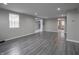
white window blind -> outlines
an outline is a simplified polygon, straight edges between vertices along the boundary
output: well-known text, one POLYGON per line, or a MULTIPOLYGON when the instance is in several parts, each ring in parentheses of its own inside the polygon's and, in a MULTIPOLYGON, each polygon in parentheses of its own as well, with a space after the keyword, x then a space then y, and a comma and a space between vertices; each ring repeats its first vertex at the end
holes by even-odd
POLYGON ((19 14, 9 13, 9 28, 19 28, 19 14))

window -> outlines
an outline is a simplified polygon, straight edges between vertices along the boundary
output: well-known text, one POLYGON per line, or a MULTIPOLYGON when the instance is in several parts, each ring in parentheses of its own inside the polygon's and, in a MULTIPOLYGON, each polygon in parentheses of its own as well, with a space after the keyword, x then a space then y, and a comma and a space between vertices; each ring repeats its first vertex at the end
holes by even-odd
POLYGON ((19 14, 9 13, 9 28, 19 28, 19 14))

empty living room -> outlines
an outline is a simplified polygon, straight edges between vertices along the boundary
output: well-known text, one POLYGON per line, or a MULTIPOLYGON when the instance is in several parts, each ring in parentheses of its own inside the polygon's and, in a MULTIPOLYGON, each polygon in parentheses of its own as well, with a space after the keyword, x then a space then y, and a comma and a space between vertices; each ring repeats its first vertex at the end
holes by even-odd
POLYGON ((0 55, 79 55, 79 26, 78 28, 79 22, 79 3, 0 3, 0 55))

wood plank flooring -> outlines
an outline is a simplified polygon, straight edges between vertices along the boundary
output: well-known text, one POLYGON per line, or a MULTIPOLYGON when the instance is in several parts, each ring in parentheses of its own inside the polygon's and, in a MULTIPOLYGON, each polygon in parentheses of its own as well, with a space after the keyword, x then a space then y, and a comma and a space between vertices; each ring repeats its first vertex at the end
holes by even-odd
POLYGON ((52 32, 43 32, 35 34, 27 36, 26 36, 19 38, 11 40, 5 42, 0 44, 0 55, 69 55, 70 53, 70 55, 74 54, 76 54, 74 55, 79 54, 79 44, 74 44, 76 43, 66 41, 64 37, 61 37, 60 33, 52 32))
POLYGON ((0 47, 0 54, 3 55, 51 55, 55 54, 55 52, 57 48, 57 43, 56 45, 58 38, 57 34, 59 33, 52 32, 54 33, 48 32, 41 32, 43 33, 39 33, 29 36, 27 36, 19 38, 12 40, 10 40, 6 42, 1 44, 0 47))
POLYGON ((66 41, 67 46, 66 53, 68 55, 79 55, 79 43, 69 42, 71 41, 66 41))

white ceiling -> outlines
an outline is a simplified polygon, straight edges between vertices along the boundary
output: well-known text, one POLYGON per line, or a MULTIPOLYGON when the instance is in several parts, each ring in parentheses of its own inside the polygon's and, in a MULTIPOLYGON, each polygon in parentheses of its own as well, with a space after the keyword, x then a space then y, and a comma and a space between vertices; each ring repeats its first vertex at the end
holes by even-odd
POLYGON ((78 8, 79 4, 77 3, 8 3, 8 5, 0 4, 0 7, 3 8, 14 11, 24 13, 31 15, 33 15, 37 14, 38 17, 47 18, 59 17, 59 15, 61 15, 63 13, 67 12, 69 10, 76 8, 78 8), (57 8, 61 8, 61 11, 57 11, 57 8))

